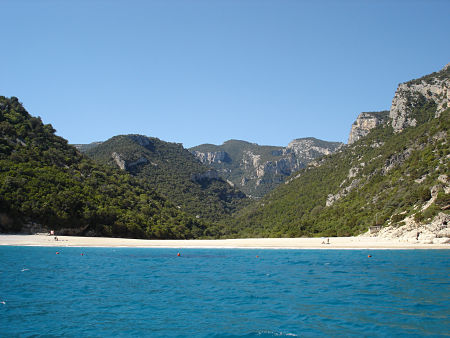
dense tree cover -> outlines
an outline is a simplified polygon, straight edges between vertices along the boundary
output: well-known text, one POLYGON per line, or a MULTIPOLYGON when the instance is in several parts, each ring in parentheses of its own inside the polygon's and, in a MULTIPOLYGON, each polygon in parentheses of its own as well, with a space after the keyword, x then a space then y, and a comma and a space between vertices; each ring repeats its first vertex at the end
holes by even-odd
POLYGON ((144 180, 154 188, 157 192, 173 201, 180 209, 211 224, 228 217, 247 202, 244 194, 231 186, 221 178, 202 178, 203 174, 207 173, 210 169, 202 164, 187 150, 181 144, 164 142, 158 139, 139 135, 118 135, 88 150, 86 154, 100 163, 108 164, 113 167, 117 168, 117 164, 111 154, 116 153, 126 164, 126 170, 132 174, 144 180))
POLYGON ((156 192, 151 183, 133 177, 127 173, 98 164, 81 154, 64 139, 55 135, 55 131, 50 124, 43 124, 40 118, 30 116, 15 97, 9 98, 0 96, 0 231, 18 231, 31 222, 40 224, 47 229, 56 229, 59 233, 144 238, 197 238, 211 233, 206 225, 176 208, 173 204, 156 192))
POLYGON ((324 158, 318 167, 310 167, 297 173, 288 184, 281 186, 263 199, 241 211, 223 234, 227 236, 268 236, 342 236, 353 235, 366 231, 368 227, 377 223, 382 225, 399 223, 408 215, 414 214, 417 221, 425 221, 434 216, 443 206, 448 205, 449 195, 444 193, 443 184, 437 179, 441 175, 448 175, 449 171, 448 157, 450 152, 447 137, 450 118, 448 109, 437 119, 432 118, 436 109, 435 104, 423 100, 415 107, 414 114, 422 124, 409 128, 396 135, 388 124, 377 127, 367 136, 338 153, 324 158), (419 208, 431 198, 430 190, 434 185, 438 190, 438 199, 422 213, 419 208), (350 186, 355 186, 331 205, 326 207, 327 196, 337 194, 350 186))

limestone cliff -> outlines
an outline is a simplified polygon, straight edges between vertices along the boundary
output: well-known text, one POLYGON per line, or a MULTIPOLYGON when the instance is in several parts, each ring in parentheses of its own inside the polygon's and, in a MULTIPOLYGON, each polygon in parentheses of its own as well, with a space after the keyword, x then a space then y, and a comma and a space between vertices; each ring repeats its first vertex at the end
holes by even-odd
POLYGON ((412 113, 417 107, 425 102, 430 103, 434 103, 436 107, 433 117, 437 118, 449 106, 450 94, 449 88, 450 82, 450 62, 439 72, 433 73, 419 79, 400 84, 397 89, 390 109, 389 116, 392 121, 392 126, 395 132, 401 132, 405 127, 414 126, 419 122, 424 122, 419 120, 424 117, 412 113))
POLYGON ((208 165, 217 170, 222 177, 231 182, 248 195, 256 198, 261 197, 268 192, 284 181, 286 177, 306 166, 310 162, 322 156, 331 154, 339 149, 343 143, 335 142, 328 142, 312 138, 302 138, 291 141, 286 147, 266 146, 262 146, 244 141, 232 140, 226 142, 221 146, 206 144, 195 147, 190 150, 197 158, 202 163, 208 165))
POLYGON ((359 115, 356 120, 352 125, 348 140, 348 145, 352 144, 368 134, 370 131, 379 125, 385 123, 388 119, 389 111, 384 111, 380 112, 364 112, 359 115))
POLYGON ((240 212, 236 217, 236 227, 240 234, 250 237, 292 236, 346 236, 363 233, 370 229, 378 232, 378 236, 415 243, 450 243, 450 195, 449 167, 450 151, 448 137, 450 107, 448 101, 449 66, 443 70, 400 85, 395 95, 390 112, 361 114, 353 125, 348 145, 332 155, 310 162, 307 168, 298 171, 261 200, 240 212))
POLYGON ((225 151, 205 152, 205 153, 194 151, 193 152, 193 153, 202 163, 209 164, 215 163, 230 162, 231 160, 228 155, 225 151))

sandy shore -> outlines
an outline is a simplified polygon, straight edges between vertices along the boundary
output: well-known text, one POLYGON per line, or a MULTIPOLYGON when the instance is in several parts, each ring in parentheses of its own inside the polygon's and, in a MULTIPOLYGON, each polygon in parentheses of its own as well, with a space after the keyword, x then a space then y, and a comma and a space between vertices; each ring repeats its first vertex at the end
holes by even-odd
POLYGON ((330 238, 330 244, 321 244, 327 242, 326 238, 266 238, 244 239, 208 240, 149 240, 95 237, 58 236, 58 241, 55 240, 53 236, 41 235, 0 235, 0 245, 19 246, 42 246, 65 247, 125 247, 148 248, 237 248, 280 249, 450 249, 450 244, 427 244, 406 242, 370 237, 344 237, 330 238))

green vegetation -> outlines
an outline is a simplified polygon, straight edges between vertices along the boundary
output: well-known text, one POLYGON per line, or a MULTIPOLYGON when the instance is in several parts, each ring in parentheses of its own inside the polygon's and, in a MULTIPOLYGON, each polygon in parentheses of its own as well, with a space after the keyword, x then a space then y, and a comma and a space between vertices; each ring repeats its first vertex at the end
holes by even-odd
POLYGON ((7 98, 0 96, 0 231, 5 232, 19 231, 34 223, 42 224, 44 228, 57 230, 61 234, 97 235, 142 238, 198 238, 210 232, 205 224, 181 211, 154 190, 151 183, 133 177, 127 173, 98 164, 82 155, 64 139, 55 135, 55 131, 50 124, 44 125, 40 118, 30 116, 15 97, 7 98))
MULTIPOLYGON (((139 135, 120 135, 102 143, 80 146, 91 158, 83 155, 55 133, 51 125, 42 123, 40 118, 30 116, 16 98, 0 97, 0 232, 15 232, 41 225, 43 230, 54 229, 60 234, 94 235, 145 238, 256 237, 346 236, 364 233, 369 226, 405 224, 407 216, 418 222, 430 222, 439 212, 450 213, 450 195, 448 191, 449 156, 448 132, 450 121, 450 107, 435 118, 438 103, 413 90, 406 90, 405 115, 418 124, 396 134, 388 121, 371 130, 368 135, 330 155, 321 158, 287 178, 271 167, 262 175, 255 175, 255 168, 273 161, 301 161, 292 154, 300 149, 263 146, 235 140, 225 142, 222 146, 202 145, 190 150, 202 152, 226 152, 221 161, 210 165, 231 181, 253 180, 253 191, 263 194, 279 186, 261 199, 250 203, 245 195, 220 178, 217 172, 203 165, 181 145, 139 135), (282 158, 286 153, 292 158, 282 158)), ((340 145, 310 138, 306 143, 312 145, 307 156, 310 161, 320 155, 313 152, 316 147, 331 148, 340 145)), ((409 83, 436 83, 435 78, 448 80, 448 68, 409 83)), ((379 112, 379 117, 386 117, 387 112, 379 112)))
MULTIPOLYGON (((358 234, 365 231, 376 222, 380 224, 397 223, 413 213, 418 221, 432 218, 450 198, 443 190, 443 184, 439 182, 438 177, 449 173, 447 133, 450 119, 448 108, 439 119, 432 119, 416 127, 411 127, 398 134, 394 134, 390 126, 382 125, 375 129, 367 136, 336 154, 323 158, 317 168, 311 167, 296 173, 291 182, 281 186, 263 199, 243 210, 235 218, 234 223, 227 228, 226 235, 247 237, 260 236, 267 237, 290 236, 345 236, 358 234), (431 198, 430 190, 434 185, 438 190, 438 198, 433 205, 423 213, 417 213, 419 207, 431 198), (326 206, 328 196, 342 194, 333 204, 326 206)), ((428 101, 414 108, 416 116, 427 116, 436 109, 428 101)))
POLYGON ((126 171, 150 184, 158 193, 174 202, 179 209, 195 217, 206 220, 209 224, 216 223, 229 216, 247 202, 244 194, 231 186, 213 172, 208 172, 209 168, 203 165, 187 150, 180 144, 164 142, 158 139, 139 135, 121 135, 112 138, 87 151, 87 155, 98 162, 117 168, 117 164, 112 156, 113 152, 124 161, 126 171), (212 173, 212 177, 206 177, 212 173))

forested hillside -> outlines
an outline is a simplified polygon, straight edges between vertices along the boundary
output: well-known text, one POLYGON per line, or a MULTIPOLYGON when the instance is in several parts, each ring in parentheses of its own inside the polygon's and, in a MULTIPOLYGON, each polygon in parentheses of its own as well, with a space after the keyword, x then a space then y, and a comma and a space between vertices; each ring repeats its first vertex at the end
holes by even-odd
POLYGON ((55 135, 55 131, 50 124, 43 124, 40 118, 30 116, 17 99, 0 96, 0 232, 20 231, 27 229, 44 231, 54 229, 61 234, 95 235, 144 238, 191 238, 203 236, 207 228, 204 224, 179 210, 170 202, 155 191, 152 183, 134 178, 127 173, 98 164, 82 155, 64 139, 55 135))
POLYGON ((438 213, 447 227, 450 209, 449 158, 448 132, 450 120, 449 98, 450 68, 448 64, 443 70, 399 85, 389 112, 362 113, 352 127, 351 144, 344 146, 309 138, 293 140, 286 148, 264 147, 241 141, 229 141, 221 146, 205 145, 192 149, 198 159, 181 145, 139 135, 121 135, 104 142, 82 147, 92 159, 84 155, 62 138, 57 136, 52 126, 28 114, 16 97, 0 97, 0 232, 57 230, 59 234, 95 235, 144 238, 254 237, 317 236, 347 236, 365 232, 371 225, 396 226, 413 221, 417 224, 430 222, 438 213), (265 189, 276 183, 280 185, 261 199, 250 203, 244 194, 223 179, 214 168, 231 180, 241 179, 244 186, 251 179, 255 187, 267 182, 265 189), (301 155, 309 161, 308 167, 301 169, 306 164, 298 159, 301 155), (286 179, 288 172, 294 173, 286 179))
POLYGON ((197 218, 206 220, 210 224, 215 223, 229 216, 241 207, 247 200, 244 194, 230 185, 218 176, 217 172, 203 165, 187 150, 180 144, 164 142, 158 139, 139 135, 118 135, 88 150, 86 154, 100 163, 104 163, 116 168, 120 168, 145 181, 163 196, 167 196, 181 210, 197 218))
POLYGON ((344 236, 359 234, 366 231, 370 225, 400 225, 408 216, 413 217, 417 223, 430 221, 440 211, 448 214, 450 201, 448 176, 449 170, 449 156, 448 132, 450 119, 448 105, 449 66, 440 72, 400 85, 393 102, 389 121, 374 128, 369 134, 335 154, 328 156, 293 175, 281 186, 261 200, 236 215, 234 224, 228 228, 228 235, 249 237, 256 236, 344 236))

